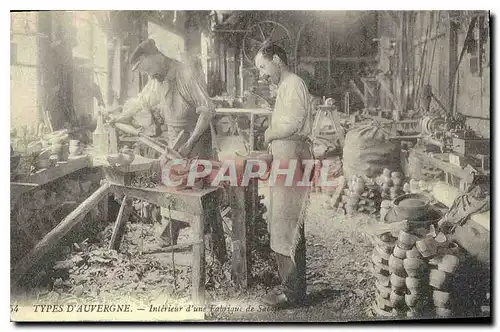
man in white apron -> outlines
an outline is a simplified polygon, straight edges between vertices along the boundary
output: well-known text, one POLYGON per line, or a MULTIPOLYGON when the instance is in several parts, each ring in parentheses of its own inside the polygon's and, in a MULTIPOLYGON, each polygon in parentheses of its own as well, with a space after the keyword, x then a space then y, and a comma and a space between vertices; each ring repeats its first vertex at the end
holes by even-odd
MULTIPOLYGON (((302 160, 312 160, 311 146, 309 138, 312 124, 309 92, 303 80, 288 69, 286 53, 280 47, 271 44, 262 48, 255 57, 255 63, 261 77, 278 86, 275 106, 270 126, 265 133, 265 144, 270 143, 273 159, 281 161, 284 169, 290 160, 297 160, 294 177, 295 181, 302 178, 304 167, 302 160)), ((282 285, 271 292, 262 299, 265 304, 275 307, 284 307, 297 304, 303 301, 306 294, 305 258, 306 254, 304 231, 304 214, 306 204, 309 198, 310 186, 288 186, 279 180, 271 185, 270 210, 268 224, 270 235, 271 248, 275 253, 280 276, 282 280, 282 285)))

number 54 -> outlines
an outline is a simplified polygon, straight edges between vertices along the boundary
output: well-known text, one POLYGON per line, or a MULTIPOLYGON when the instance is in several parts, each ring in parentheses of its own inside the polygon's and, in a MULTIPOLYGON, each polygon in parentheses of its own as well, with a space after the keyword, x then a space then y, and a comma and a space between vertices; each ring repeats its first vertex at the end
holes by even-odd
POLYGON ((10 305, 11 313, 16 312, 18 312, 18 305, 10 305))

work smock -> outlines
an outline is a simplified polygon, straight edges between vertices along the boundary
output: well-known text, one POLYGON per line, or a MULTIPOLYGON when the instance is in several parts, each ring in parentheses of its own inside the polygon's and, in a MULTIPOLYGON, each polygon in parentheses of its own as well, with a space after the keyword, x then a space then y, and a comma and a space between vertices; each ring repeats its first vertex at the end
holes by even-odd
POLYGON ((303 160, 312 159, 311 147, 309 139, 312 125, 310 105, 310 97, 307 87, 302 79, 293 73, 289 73, 278 85, 275 105, 271 121, 270 130, 280 138, 271 141, 271 152, 273 156, 273 165, 279 160, 281 167, 293 166, 291 161, 296 160, 293 185, 289 185, 278 176, 278 181, 273 181, 273 176, 271 171, 270 183, 271 189, 269 225, 271 249, 280 254, 294 258, 298 243, 304 240, 304 212, 309 196, 310 186, 297 186, 297 181, 302 179, 304 171, 303 160))

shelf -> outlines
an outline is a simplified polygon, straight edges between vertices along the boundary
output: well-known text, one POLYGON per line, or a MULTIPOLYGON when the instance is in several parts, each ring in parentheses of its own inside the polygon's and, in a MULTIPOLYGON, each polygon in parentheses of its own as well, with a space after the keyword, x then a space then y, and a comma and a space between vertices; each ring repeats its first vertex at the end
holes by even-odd
POLYGON ((88 156, 81 156, 81 157, 73 159, 63 162, 58 162, 55 167, 40 170, 32 174, 19 177, 18 182, 23 183, 35 184, 40 186, 53 181, 77 171, 83 168, 88 167, 90 163, 88 156))

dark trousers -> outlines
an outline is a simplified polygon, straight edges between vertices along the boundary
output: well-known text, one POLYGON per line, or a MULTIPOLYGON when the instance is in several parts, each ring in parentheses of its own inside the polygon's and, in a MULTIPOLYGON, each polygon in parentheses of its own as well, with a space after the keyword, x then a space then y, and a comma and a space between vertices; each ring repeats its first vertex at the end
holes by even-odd
POLYGON ((276 261, 278 266, 278 269, 284 291, 287 296, 295 300, 301 300, 305 298, 306 294, 306 253, 305 240, 299 243, 295 251, 294 262, 290 256, 286 256, 276 252, 274 252, 276 261))

